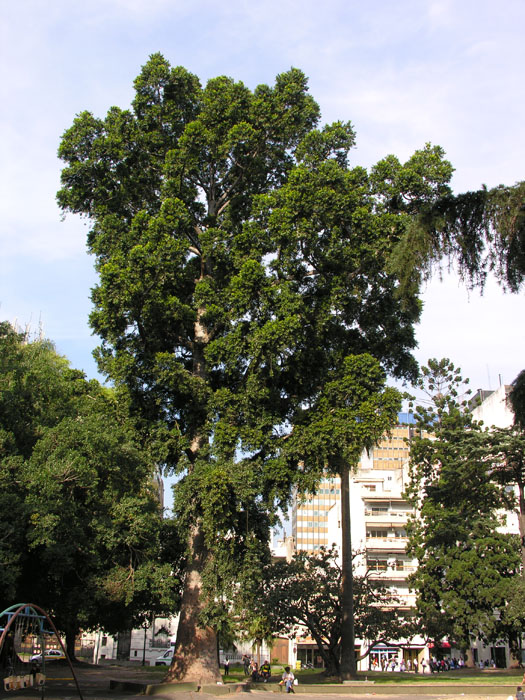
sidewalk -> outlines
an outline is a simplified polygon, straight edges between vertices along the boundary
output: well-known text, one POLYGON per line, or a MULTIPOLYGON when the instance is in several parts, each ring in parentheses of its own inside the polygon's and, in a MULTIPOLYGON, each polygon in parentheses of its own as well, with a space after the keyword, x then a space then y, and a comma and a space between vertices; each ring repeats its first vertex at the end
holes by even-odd
MULTIPOLYGON (((242 683, 203 686, 199 691, 196 683, 167 684, 163 683, 164 674, 143 667, 115 666, 92 666, 86 665, 74 666, 83 698, 90 700, 144 700, 145 695, 154 696, 155 700, 214 700, 214 698, 249 693, 253 696, 264 696, 270 700, 269 694, 286 695, 277 683, 260 684, 242 683)), ((393 684, 375 684, 371 682, 357 682, 343 685, 320 685, 300 684, 295 687, 295 695, 308 695, 308 700, 328 700, 332 697, 354 700, 412 700, 419 698, 426 700, 502 700, 514 695, 517 684, 496 686, 484 685, 464 685, 460 683, 399 685, 393 684)), ((58 663, 48 665, 45 698, 61 700, 77 700, 79 696, 69 666, 58 663)), ((0 700, 41 700, 41 693, 36 689, 5 692, 2 685, 0 689, 0 700)))

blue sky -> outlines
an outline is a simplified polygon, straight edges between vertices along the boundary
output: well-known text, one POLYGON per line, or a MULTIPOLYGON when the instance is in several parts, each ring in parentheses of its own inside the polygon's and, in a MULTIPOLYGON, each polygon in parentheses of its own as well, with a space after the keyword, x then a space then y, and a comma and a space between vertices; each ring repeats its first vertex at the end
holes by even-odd
MULTIPOLYGON (((456 192, 525 179, 524 149, 525 133, 523 81, 525 5, 522 0, 393 0, 302 2, 288 0, 211 2, 204 0, 26 0, 4 3, 0 4, 0 135, 0 317, 36 331, 40 327, 72 364, 94 377, 97 371, 90 354, 96 342, 88 326, 90 288, 96 283, 92 260, 85 251, 86 224, 70 215, 63 222, 54 200, 61 166, 56 156, 60 137, 78 112, 87 109, 102 117, 111 105, 128 106, 132 98, 132 81, 150 54, 160 50, 173 65, 184 65, 203 81, 224 73, 251 86, 273 82, 276 74, 296 65, 309 76, 311 92, 321 106, 323 121, 352 120, 357 132, 357 147, 352 154, 352 163, 369 166, 390 152, 404 159, 428 141, 442 145, 456 169, 453 182, 456 192)), ((474 387, 496 388, 500 379, 508 384, 525 365, 525 295, 506 295, 492 283, 483 297, 458 285, 455 277, 445 274, 443 283, 436 278, 424 292, 425 311, 418 332, 418 360, 446 356, 462 367, 474 387)))

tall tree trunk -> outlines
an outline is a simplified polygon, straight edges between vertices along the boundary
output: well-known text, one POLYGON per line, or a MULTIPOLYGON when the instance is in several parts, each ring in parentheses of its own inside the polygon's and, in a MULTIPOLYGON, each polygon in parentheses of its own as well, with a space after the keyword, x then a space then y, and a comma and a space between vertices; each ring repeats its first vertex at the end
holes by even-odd
POLYGON ((185 575, 184 587, 181 604, 181 611, 173 660, 165 680, 172 682, 182 681, 195 682, 200 686, 207 683, 215 683, 221 679, 217 655, 217 634, 212 628, 200 626, 199 616, 204 607, 202 592, 202 573, 208 554, 201 528, 197 523, 191 532, 190 555, 185 575))
POLYGON ((519 528, 521 544, 522 575, 525 576, 525 503, 524 484, 522 479, 518 477, 517 486, 518 484, 519 502, 519 513, 518 517, 519 523, 519 528))
POLYGON ((346 463, 341 466, 340 472, 341 482, 341 514, 342 548, 341 602, 342 619, 341 640, 341 676, 342 680, 357 679, 355 648, 354 613, 353 606, 353 578, 351 532, 350 496, 349 487, 350 467, 346 463))
MULTIPOLYGON (((190 532, 189 553, 188 562, 185 573, 184 586, 181 603, 181 609, 173 660, 165 680, 173 682, 182 681, 196 682, 199 686, 208 683, 215 683, 221 679, 220 671, 217 633, 210 627, 202 627, 199 618, 204 608, 202 575, 209 552, 206 546, 200 523, 197 519, 190 532)), ((207 375, 204 350, 210 338, 206 326, 201 321, 206 309, 199 308, 194 327, 193 360, 193 375, 205 380, 207 375)), ((190 452, 195 459, 206 440, 205 436, 197 431, 191 443, 190 452)), ((201 280, 205 273, 205 263, 201 260, 201 280)))
POLYGON ((76 662, 75 648, 75 644, 78 631, 76 627, 68 626, 65 631, 65 645, 67 654, 71 662, 76 662))

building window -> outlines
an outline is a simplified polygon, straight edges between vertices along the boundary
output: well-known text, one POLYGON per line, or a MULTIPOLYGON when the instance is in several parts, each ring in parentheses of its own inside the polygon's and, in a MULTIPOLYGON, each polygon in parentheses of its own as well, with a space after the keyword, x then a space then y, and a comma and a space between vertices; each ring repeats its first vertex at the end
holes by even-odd
POLYGON ((374 514, 387 513, 389 509, 388 506, 378 505, 373 505, 371 508, 372 514, 374 514))
POLYGON ((376 571, 387 571, 388 563, 387 559, 377 559, 379 558, 374 559, 370 558, 371 559, 367 559, 367 565, 369 570, 376 571))
POLYGON ((387 538, 388 536, 388 530, 384 529, 376 529, 372 528, 367 530, 366 536, 368 537, 375 538, 387 538))

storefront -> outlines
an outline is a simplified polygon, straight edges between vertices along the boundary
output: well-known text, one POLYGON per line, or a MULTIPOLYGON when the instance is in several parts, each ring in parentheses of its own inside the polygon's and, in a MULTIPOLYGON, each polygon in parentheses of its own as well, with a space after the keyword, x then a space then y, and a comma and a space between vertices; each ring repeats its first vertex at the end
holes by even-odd
POLYGON ((370 670, 386 670, 391 662, 395 660, 397 662, 399 655, 399 647, 390 647, 384 644, 377 644, 372 649, 369 656, 370 657, 369 666, 370 670))

